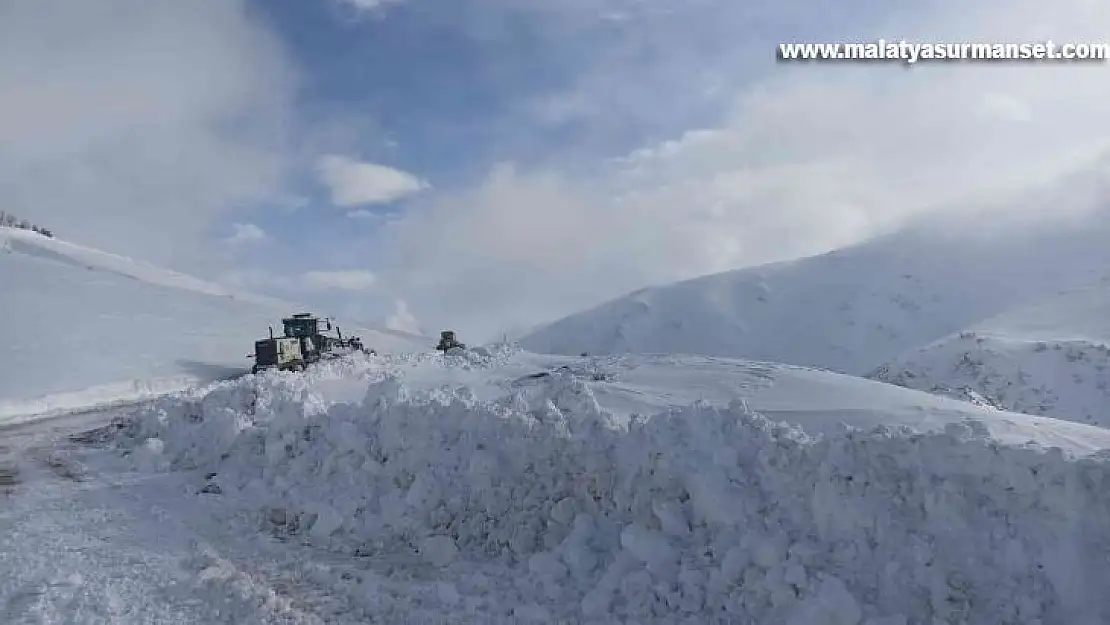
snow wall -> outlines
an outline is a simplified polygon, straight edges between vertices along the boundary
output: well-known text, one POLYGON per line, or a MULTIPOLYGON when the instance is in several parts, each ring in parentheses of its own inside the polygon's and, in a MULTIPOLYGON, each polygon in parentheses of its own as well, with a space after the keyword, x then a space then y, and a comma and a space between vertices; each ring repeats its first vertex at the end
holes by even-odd
POLYGON ((1073 459, 1056 450, 1004 447, 985 439, 974 423, 929 436, 896 430, 846 431, 817 439, 752 413, 740 403, 722 409, 701 405, 635 420, 627 429, 616 428, 583 382, 558 372, 541 385, 497 403, 480 403, 464 388, 411 394, 396 378, 371 382, 361 403, 324 405, 291 376, 249 376, 194 397, 163 400, 140 412, 117 435, 116 441, 145 470, 194 470, 211 478, 223 495, 252 508, 262 526, 331 550, 379 558, 406 557, 445 575, 478 565, 509 570, 518 607, 509 622, 749 623, 885 625, 951 623, 1065 623, 1079 625, 1110 622, 1110 464, 1099 458, 1073 459))

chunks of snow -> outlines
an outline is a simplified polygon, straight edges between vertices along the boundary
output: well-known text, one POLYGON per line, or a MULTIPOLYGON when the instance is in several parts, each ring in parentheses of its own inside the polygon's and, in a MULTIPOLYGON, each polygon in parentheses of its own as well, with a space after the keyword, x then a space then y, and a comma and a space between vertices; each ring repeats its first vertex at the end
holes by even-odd
POLYGON ((325 538, 331 535, 342 526, 344 519, 334 508, 326 504, 322 504, 319 508, 310 529, 311 535, 315 538, 325 538))
POLYGON ((458 550, 453 539, 448 536, 438 535, 426 538, 421 542, 420 551, 421 556, 429 563, 437 567, 443 567, 449 565, 455 558, 458 554, 458 550))
POLYGON ((120 430, 117 444, 140 459, 149 457, 160 440, 162 464, 141 467, 218 472, 225 497, 260 510, 285 509, 305 541, 324 548, 365 555, 414 554, 421 566, 436 568, 438 600, 470 611, 489 585, 517 597, 505 614, 522 621, 829 623, 839 625, 1104 622, 1110 618, 1110 560, 1110 463, 1027 446, 1005 446, 969 426, 928 433, 883 427, 870 431, 850 429, 815 437, 755 414, 741 401, 724 407, 702 403, 620 422, 601 409, 589 385, 565 372, 558 372, 509 398, 482 401, 469 389, 414 390, 395 378, 367 382, 361 401, 327 404, 290 376, 256 377, 220 385, 205 397, 161 399, 120 430), (462 569, 488 574, 455 577, 462 569))
POLYGON ((165 447, 164 441, 156 437, 151 437, 146 439, 136 451, 134 455, 135 462, 138 467, 150 471, 162 469, 168 466, 167 460, 163 454, 165 447))
POLYGON ((788 616, 787 625, 810 625, 816 623, 831 625, 859 625, 863 615, 860 607, 842 581, 835 577, 827 577, 820 584, 816 593, 797 604, 788 616))
POLYGON ((621 534, 621 545, 647 566, 649 570, 656 571, 662 574, 677 565, 678 555, 665 536, 634 523, 624 528, 621 534))

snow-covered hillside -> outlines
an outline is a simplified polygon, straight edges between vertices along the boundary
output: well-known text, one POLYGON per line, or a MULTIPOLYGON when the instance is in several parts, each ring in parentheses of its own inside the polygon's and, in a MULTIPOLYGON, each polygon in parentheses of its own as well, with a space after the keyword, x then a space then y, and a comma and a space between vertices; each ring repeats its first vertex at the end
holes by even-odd
MULTIPOLYGON (((0 342, 4 356, 0 363, 0 423, 21 415, 81 407, 103 402, 134 399, 179 389, 198 381, 210 381, 249 370, 253 341, 266 335, 268 325, 279 325, 281 317, 295 311, 290 304, 256 296, 233 293, 217 285, 140 262, 17 229, 0 227, 0 342)), ((345 328, 363 336, 365 345, 381 350, 426 348, 435 343, 395 332, 345 328)))
POLYGON ((1101 580, 1110 578, 1104 547, 1110 539, 1110 463, 1091 453, 1110 447, 1110 430, 988 409, 875 382, 796 367, 715 358, 626 356, 596 359, 535 355, 491 348, 474 353, 345 360, 302 375, 270 373, 220 384, 138 410, 109 435, 136 470, 187 472, 197 504, 244 508, 259 530, 334 553, 312 578, 331 580, 330 598, 349 606, 331 622, 646 623, 757 623, 879 625, 941 623, 1096 623, 1110 619, 1110 603, 1101 580), (804 425, 805 431, 767 420, 756 411, 804 425), (867 427, 867 431, 838 429, 837 422, 867 427), (1022 444, 1058 445, 1063 453, 1022 444))
POLYGON ((999 315, 905 355, 879 368, 869 377, 911 388, 956 396, 967 395, 969 391, 993 405, 1011 410, 1110 427, 1110 280, 1097 285, 1069 291, 999 315))
POLYGON ((1110 264, 1110 213, 1087 220, 1061 219, 999 226, 999 217, 966 218, 963 227, 943 227, 926 223, 849 248, 809 258, 717 274, 662 287, 644 289, 589 310, 561 319, 522 338, 520 343, 531 351, 563 354, 636 352, 643 353, 687 353, 743 357, 821 367, 861 375, 900 355, 1022 303, 1101 278, 1110 264))

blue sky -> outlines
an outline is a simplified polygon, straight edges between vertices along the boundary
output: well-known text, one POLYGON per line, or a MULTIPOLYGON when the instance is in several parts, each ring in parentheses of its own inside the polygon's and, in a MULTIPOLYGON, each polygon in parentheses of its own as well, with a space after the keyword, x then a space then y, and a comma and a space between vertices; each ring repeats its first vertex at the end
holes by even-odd
POLYGON ((798 0, 753 5, 729 0, 234 0, 188 3, 166 0, 112 0, 75 4, 60 0, 0 0, 0 204, 72 239, 254 290, 302 301, 372 324, 414 316, 426 332, 449 326, 480 339, 561 316, 641 287, 831 249, 896 227, 917 215, 967 208, 989 194, 1016 193, 1025 185, 1086 167, 1101 154, 1110 127, 1102 108, 1110 93, 1105 64, 1080 66, 967 64, 782 64, 774 59, 777 42, 889 38, 938 41, 1110 40, 1110 6, 1079 0, 928 1, 798 0))
MULTIPOLYGON (((806 13, 739 11, 731 2, 643 3, 621 2, 555 5, 468 0, 453 3, 397 2, 366 10, 353 3, 279 0, 251 2, 249 8, 278 35, 300 72, 297 103, 298 126, 320 150, 332 149, 353 159, 385 165, 417 176, 437 189, 468 188, 506 161, 521 169, 554 169, 586 176, 606 161, 681 135, 689 129, 717 123, 726 112, 735 87, 775 71, 774 44, 786 37, 809 37, 862 27, 861 17, 846 18, 850 4, 841 3, 839 12, 813 2, 806 13)), ((386 218, 351 218, 352 211, 314 211, 312 228, 320 234, 307 244, 312 253, 337 268, 375 266, 382 262, 374 243, 389 218, 405 214, 407 198, 351 208, 360 215, 375 214, 386 218)), ((277 240, 297 235, 304 224, 304 212, 276 212, 260 206, 251 222, 277 240)), ((328 191, 305 170, 295 191, 311 208, 329 204, 328 191)), ((286 272, 296 269, 288 256, 286 272)))

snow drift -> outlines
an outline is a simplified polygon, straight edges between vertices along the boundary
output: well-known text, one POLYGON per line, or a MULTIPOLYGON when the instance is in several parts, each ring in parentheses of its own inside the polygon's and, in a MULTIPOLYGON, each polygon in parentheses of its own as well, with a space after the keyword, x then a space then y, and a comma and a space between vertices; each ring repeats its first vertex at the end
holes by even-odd
MULTIPOLYGON (((10 421, 18 416, 148 397, 248 371, 254 339, 265 336, 266 328, 295 310, 287 303, 251 295, 233 293, 217 285, 150 265, 21 230, 0 227, 0 337, 6 358, 0 363, 0 422, 10 421)), ((351 328, 345 329, 362 335, 367 346, 382 350, 422 347, 432 344, 397 333, 351 328)))
POLYGON ((971 396, 1006 410, 1047 416, 1110 427, 1110 283, 1104 281, 1097 285, 1070 291, 1002 314, 905 355, 877 369, 869 377, 911 388, 942 394, 971 396))
MULTIPOLYGON (((495 622, 556 622, 717 623, 736 622, 873 625, 952 623, 1099 623, 1110 619, 1110 599, 1104 591, 1110 568, 1105 552, 1110 543, 1110 465, 1083 441, 1074 449, 1000 445, 979 421, 949 424, 943 432, 916 433, 903 428, 845 429, 817 437, 761 417, 739 401, 726 406, 703 403, 623 420, 601 407, 589 383, 571 371, 555 370, 526 389, 485 401, 466 388, 407 389, 402 369, 352 367, 364 384, 360 400, 332 402, 312 389, 318 378, 281 374, 251 376, 184 397, 164 399, 132 416, 114 438, 140 469, 195 471, 206 493, 253 507, 268 530, 333 550, 389 563, 394 575, 437 579, 442 610, 456 620, 468 615, 495 622)), ((1107 445, 1107 431, 1069 424, 1107 445)), ((368 581, 366 601, 391 602, 368 581)))
POLYGON ((707 276, 670 285, 644 289, 544 326, 521 339, 521 344, 530 351, 561 354, 676 353, 740 357, 813 366, 861 376, 905 353, 1008 309, 1102 277, 1110 260, 1110 211, 1085 220, 1057 219, 1007 225, 999 215, 968 217, 962 228, 922 224, 855 246, 817 256, 707 276))

